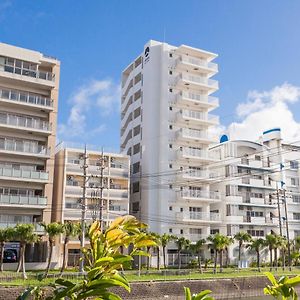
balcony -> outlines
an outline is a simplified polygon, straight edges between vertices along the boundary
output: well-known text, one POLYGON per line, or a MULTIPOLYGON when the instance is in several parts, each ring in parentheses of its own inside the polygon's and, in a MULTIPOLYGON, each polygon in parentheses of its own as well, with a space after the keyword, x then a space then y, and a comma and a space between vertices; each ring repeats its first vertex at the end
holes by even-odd
POLYGON ((12 154, 30 156, 45 158, 50 158, 50 149, 47 148, 43 146, 35 144, 29 144, 31 143, 26 141, 20 140, 13 140, 1 139, 0 137, 0 152, 4 152, 8 154, 12 154))
POLYGON ((6 89, 1 89, 0 87, 0 101, 9 103, 13 103, 17 105, 22 105, 29 106, 33 108, 35 107, 39 109, 48 110, 53 110, 53 100, 49 98, 26 92, 19 91, 6 89))
POLYGON ((26 181, 31 182, 48 182, 49 176, 48 172, 42 171, 35 171, 18 169, 8 168, 0 168, 0 175, 1 179, 5 179, 12 180, 10 179, 26 181))
POLYGON ((196 162, 203 161, 208 161, 206 162, 213 161, 217 161, 218 159, 218 157, 214 154, 206 150, 200 149, 196 149, 187 147, 183 147, 181 151, 180 148, 177 152, 177 158, 180 160, 192 160, 196 162))
POLYGON ((197 125, 201 124, 201 123, 209 126, 210 125, 215 125, 219 124, 219 117, 215 115, 213 115, 198 111, 187 110, 183 110, 179 111, 176 116, 176 121, 180 123, 189 123, 197 125))
POLYGON ((47 199, 46 197, 36 196, 31 196, 13 195, 7 194, 9 195, 4 194, 0 194, 0 206, 10 206, 8 207, 14 206, 18 206, 23 207, 27 206, 32 207, 45 208, 47 205, 47 199))
POLYGON ((4 127, 10 129, 19 129, 29 131, 27 130, 33 131, 39 133, 44 133, 48 135, 52 134, 51 133, 51 126, 48 122, 37 119, 26 117, 13 115, 5 113, 0 113, 0 127, 4 127))
POLYGON ((221 222, 220 214, 219 213, 215 213, 209 212, 211 213, 201 212, 183 212, 177 214, 177 218, 182 220, 185 221, 194 222, 192 221, 207 223, 221 222))
POLYGON ((44 71, 38 70, 37 64, 33 64, 31 63, 9 58, 5 58, 6 62, 5 64, 0 64, 1 77, 2 76, 7 78, 11 78, 24 81, 25 80, 30 82, 48 86, 55 87, 55 75, 51 72, 44 71))
POLYGON ((211 96, 204 95, 196 93, 197 92, 188 91, 184 91, 179 93, 176 95, 175 103, 178 105, 183 106, 187 106, 185 105, 191 106, 195 108, 201 108, 211 110, 218 107, 219 106, 219 102, 218 98, 211 96))
POLYGON ((177 176, 181 179, 179 180, 189 180, 193 181, 197 180, 208 181, 215 180, 218 176, 219 178, 220 174, 216 172, 209 170, 202 170, 192 169, 188 169, 183 171, 177 176))
POLYGON ((189 87, 195 89, 200 89, 198 88, 204 89, 210 91, 216 91, 218 88, 218 81, 202 76, 195 75, 188 73, 182 73, 176 77, 174 83, 176 86, 185 87, 189 87))
POLYGON ((185 142, 185 141, 190 142, 200 143, 205 144, 210 144, 217 141, 216 140, 216 139, 209 137, 207 131, 203 130, 198 130, 187 128, 180 128, 176 133, 176 138, 177 140, 185 142))
POLYGON ((268 180, 259 179, 255 178, 243 177, 242 178, 237 180, 238 181, 238 185, 242 186, 246 185, 247 186, 264 189, 269 189, 273 190, 276 189, 276 182, 274 181, 269 182, 268 180))
POLYGON ((183 190, 178 193, 179 198, 185 200, 191 200, 209 202, 217 202, 221 201, 221 197, 219 192, 210 191, 196 190, 183 190))
MULTIPOLYGON (((0 222, 0 229, 4 229, 10 227, 14 227, 19 223, 13 222, 0 222)), ((40 224, 36 223, 30 223, 34 225, 34 232, 38 234, 42 234, 44 233, 44 229, 40 224)), ((20 224, 23 224, 21 221, 20 224)))
POLYGON ((197 58, 183 55, 179 57, 179 58, 176 62, 176 66, 181 67, 187 67, 192 69, 195 70, 201 69, 202 71, 206 71, 210 73, 217 73, 218 71, 218 65, 215 63, 210 62, 204 59, 197 58))

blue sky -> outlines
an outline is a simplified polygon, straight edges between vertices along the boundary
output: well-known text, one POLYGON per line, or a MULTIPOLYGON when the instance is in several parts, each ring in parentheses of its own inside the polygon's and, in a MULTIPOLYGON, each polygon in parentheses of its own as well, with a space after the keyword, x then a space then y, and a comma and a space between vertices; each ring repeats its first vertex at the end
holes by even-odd
POLYGON ((0 0, 0 41, 35 50, 57 57, 61 60, 61 75, 58 124, 60 129, 59 138, 119 149, 119 143, 119 85, 121 71, 132 59, 140 53, 145 43, 150 39, 162 40, 175 45, 186 44, 218 53, 219 74, 215 77, 220 81, 220 89, 216 94, 220 99, 220 108, 213 113, 220 115, 222 125, 217 131, 229 130, 235 137, 253 138, 260 134, 262 130, 276 125, 284 127, 284 132, 289 140, 300 139, 300 34, 300 1, 258 0, 181 0, 121 0, 58 1, 18 0, 0 0))

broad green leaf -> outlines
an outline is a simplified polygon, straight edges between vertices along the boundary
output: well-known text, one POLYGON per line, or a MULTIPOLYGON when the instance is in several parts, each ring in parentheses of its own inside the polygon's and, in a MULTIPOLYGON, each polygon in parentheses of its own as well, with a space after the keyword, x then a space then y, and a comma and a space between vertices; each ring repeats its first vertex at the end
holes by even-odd
POLYGON ((270 282, 274 285, 278 285, 276 280, 274 276, 271 272, 265 272, 265 274, 268 278, 270 282))
POLYGON ((185 296, 185 300, 192 300, 192 298, 191 293, 189 288, 185 287, 184 286, 185 296))

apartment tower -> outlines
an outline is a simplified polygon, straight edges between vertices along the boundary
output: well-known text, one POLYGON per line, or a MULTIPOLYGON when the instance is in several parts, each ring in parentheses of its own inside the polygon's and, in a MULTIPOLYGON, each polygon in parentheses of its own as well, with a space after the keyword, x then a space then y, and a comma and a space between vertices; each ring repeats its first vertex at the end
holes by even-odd
POLYGON ((150 225, 150 230, 160 233, 170 233, 187 237, 195 241, 199 239, 202 234, 209 234, 211 229, 220 221, 219 211, 214 206, 221 200, 218 192, 211 191, 209 185, 210 176, 207 165, 219 160, 208 152, 208 148, 215 140, 209 136, 209 127, 219 124, 218 117, 209 113, 218 106, 218 99, 210 95, 218 90, 218 82, 210 78, 218 72, 218 66, 213 61, 217 56, 216 54, 184 45, 177 47, 164 43, 151 40, 144 47, 142 54, 132 61, 122 74, 121 127, 121 152, 131 156, 131 181, 130 210, 139 218, 150 225))
POLYGON ((55 142, 56 138, 56 127, 60 66, 60 62, 56 59, 37 52, 0 43, 0 208, 0 227, 14 226, 18 223, 35 223, 37 232, 39 230, 37 223, 42 221, 47 222, 51 221, 55 142))

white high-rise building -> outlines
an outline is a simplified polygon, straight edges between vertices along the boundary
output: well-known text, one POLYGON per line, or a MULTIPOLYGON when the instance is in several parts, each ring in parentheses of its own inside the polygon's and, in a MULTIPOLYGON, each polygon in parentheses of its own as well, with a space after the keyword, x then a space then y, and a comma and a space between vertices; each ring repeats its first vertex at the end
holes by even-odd
POLYGON ((219 159, 208 152, 209 145, 216 141, 208 133, 210 127, 218 124, 219 118, 209 112, 218 107, 218 99, 210 95, 218 90, 218 82, 210 78, 218 72, 218 65, 212 62, 218 56, 213 53, 184 45, 177 47, 164 43, 151 40, 144 47, 143 51, 122 73, 121 135, 121 152, 131 156, 132 179, 131 184, 131 212, 150 225, 150 230, 160 233, 170 233, 184 236, 192 240, 198 240, 203 234, 208 235, 215 226, 220 223, 218 204, 221 200, 219 193, 211 190, 209 186, 210 176, 207 165, 219 159))

